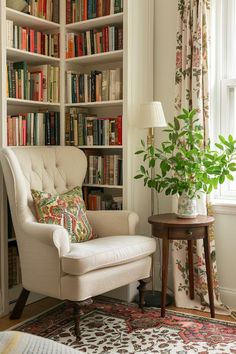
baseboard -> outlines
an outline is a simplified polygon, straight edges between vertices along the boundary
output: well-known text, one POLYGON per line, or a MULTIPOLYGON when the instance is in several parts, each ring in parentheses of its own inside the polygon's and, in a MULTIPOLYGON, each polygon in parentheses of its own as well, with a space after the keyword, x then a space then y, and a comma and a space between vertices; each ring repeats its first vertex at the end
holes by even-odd
POLYGON ((221 300, 224 304, 228 306, 232 309, 236 310, 236 289, 229 288, 223 287, 221 287, 219 288, 221 296, 221 300))

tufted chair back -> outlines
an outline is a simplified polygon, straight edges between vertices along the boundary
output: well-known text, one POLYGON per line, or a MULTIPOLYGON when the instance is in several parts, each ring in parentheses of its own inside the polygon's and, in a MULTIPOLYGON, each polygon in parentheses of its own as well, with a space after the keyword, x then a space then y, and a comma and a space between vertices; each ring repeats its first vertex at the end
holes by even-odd
POLYGON ((2 163, 6 184, 12 217, 16 233, 18 228, 18 223, 35 220, 33 204, 31 193, 31 189, 34 189, 51 193, 62 193, 67 191, 78 185, 82 185, 85 176, 87 165, 86 157, 82 151, 74 147, 66 147, 62 146, 44 147, 10 147, 2 149, 2 163))

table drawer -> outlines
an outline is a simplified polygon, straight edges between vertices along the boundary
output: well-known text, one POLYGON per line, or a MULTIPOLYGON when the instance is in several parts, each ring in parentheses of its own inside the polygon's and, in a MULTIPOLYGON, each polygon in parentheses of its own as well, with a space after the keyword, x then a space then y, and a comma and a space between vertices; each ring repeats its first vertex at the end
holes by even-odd
POLYGON ((169 239, 180 239, 178 240, 185 239, 200 239, 204 237, 205 235, 206 230, 205 227, 197 227, 193 228, 189 227, 184 227, 186 228, 169 228, 169 239))

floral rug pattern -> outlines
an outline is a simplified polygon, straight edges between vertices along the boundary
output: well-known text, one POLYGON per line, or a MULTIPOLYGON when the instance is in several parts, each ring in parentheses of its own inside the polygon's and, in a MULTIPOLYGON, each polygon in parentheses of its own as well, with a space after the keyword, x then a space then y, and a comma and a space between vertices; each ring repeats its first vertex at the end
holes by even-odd
POLYGON ((133 353, 131 354, 154 353, 168 354, 175 353, 184 354, 199 353, 203 354, 210 353, 218 354, 227 353, 236 353, 236 323, 216 320, 184 314, 172 311, 167 311, 165 318, 160 318, 160 309, 146 308, 143 314, 136 304, 116 303, 112 301, 96 301, 93 304, 85 307, 81 322, 81 328, 82 338, 79 343, 74 336, 74 326, 72 312, 72 307, 68 306, 64 303, 14 328, 16 330, 38 335, 44 337, 49 338, 77 349, 79 353, 102 354, 118 354, 133 353))

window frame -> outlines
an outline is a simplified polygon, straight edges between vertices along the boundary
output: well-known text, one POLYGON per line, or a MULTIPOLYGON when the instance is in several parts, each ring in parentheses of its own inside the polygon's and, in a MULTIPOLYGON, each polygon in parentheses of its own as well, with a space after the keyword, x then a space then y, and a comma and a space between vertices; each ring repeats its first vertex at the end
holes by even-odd
MULTIPOLYGON (((210 140, 214 143, 219 141, 218 137, 221 133, 224 137, 230 135, 230 118, 231 116, 229 112, 229 88, 234 87, 236 88, 236 64, 235 57, 231 55, 229 59, 227 56, 229 47, 231 50, 231 43, 234 39, 226 33, 232 31, 232 27, 236 29, 236 7, 235 0, 212 0, 211 25, 211 34, 210 57, 210 109, 212 118, 210 121, 210 140), (227 21, 229 16, 234 19, 231 22, 227 21), (232 76, 232 72, 234 72, 234 77, 232 76), (233 18, 233 12, 235 14, 233 18)), ((231 215, 233 207, 234 208, 236 214, 236 189, 232 190, 232 184, 228 181, 227 181, 212 193, 212 204, 220 208, 221 213, 224 205, 231 215)), ((234 52, 236 55, 236 45, 235 43, 234 52)))

